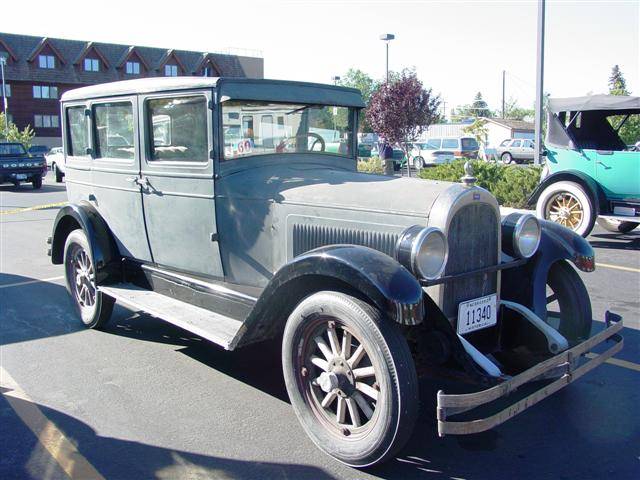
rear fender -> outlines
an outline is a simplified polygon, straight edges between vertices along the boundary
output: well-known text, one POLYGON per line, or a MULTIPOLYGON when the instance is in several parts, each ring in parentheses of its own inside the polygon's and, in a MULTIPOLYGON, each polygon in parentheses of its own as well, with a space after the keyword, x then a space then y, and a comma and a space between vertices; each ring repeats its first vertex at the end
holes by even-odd
POLYGON ((121 258, 111 232, 104 220, 93 206, 87 202, 81 202, 77 204, 69 204, 60 209, 54 222, 51 246, 51 256, 53 264, 62 264, 64 260, 64 247, 69 233, 76 229, 81 228, 87 237, 93 264, 96 270, 96 281, 98 285, 119 268, 121 258))

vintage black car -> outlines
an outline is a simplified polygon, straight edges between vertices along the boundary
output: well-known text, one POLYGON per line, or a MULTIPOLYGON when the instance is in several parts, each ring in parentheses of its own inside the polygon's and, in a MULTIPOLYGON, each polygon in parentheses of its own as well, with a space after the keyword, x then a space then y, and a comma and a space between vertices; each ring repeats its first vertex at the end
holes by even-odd
POLYGON ((4 142, 0 142, 0 184, 9 182, 17 186, 22 182, 30 182, 35 190, 42 188, 42 180, 48 170, 44 156, 40 155, 30 155, 21 143, 4 142))
POLYGON ((386 460, 402 447, 411 434, 419 406, 417 371, 441 371, 475 383, 480 391, 468 394, 437 394, 439 435, 476 433, 498 425, 592 369, 622 348, 620 316, 607 313, 607 328, 591 338, 592 313, 588 293, 575 269, 594 271, 594 251, 584 239, 560 225, 517 213, 502 218, 496 198, 476 184, 470 167, 459 184, 357 173, 357 112, 365 106, 357 89, 284 81, 180 77, 135 80, 81 88, 63 94, 62 103, 68 205, 61 209, 54 223, 50 252, 54 264, 64 264, 67 286, 82 321, 88 328, 100 328, 110 319, 114 301, 172 323, 230 350, 269 339, 281 339, 284 377, 291 403, 304 429, 321 449, 346 464, 362 467, 386 460), (553 381, 487 419, 463 420, 455 416, 511 393, 525 383, 547 376, 553 381), (587 362, 582 355, 604 341, 613 342, 604 352, 587 362))

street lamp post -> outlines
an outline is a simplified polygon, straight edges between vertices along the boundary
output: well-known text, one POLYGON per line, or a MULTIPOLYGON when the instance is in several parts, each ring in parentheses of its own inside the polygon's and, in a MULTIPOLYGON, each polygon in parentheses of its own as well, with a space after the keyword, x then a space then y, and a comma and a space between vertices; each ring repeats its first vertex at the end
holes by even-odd
POLYGON ((395 35, 394 34, 386 33, 388 34, 383 34, 380 36, 380 40, 384 41, 386 45, 386 83, 390 82, 389 81, 389 45, 390 41, 395 39, 395 35))
POLYGON ((6 63, 6 58, 4 57, 0 57, 0 70, 2 78, 2 89, 3 105, 3 109, 5 116, 5 136, 8 140, 9 127, 8 110, 8 103, 6 93, 5 77, 4 72, 4 67, 6 63))

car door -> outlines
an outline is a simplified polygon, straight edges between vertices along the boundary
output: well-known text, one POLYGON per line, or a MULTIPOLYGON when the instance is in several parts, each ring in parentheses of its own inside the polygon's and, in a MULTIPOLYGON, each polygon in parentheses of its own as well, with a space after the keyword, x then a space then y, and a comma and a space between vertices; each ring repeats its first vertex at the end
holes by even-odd
POLYGON ((521 158, 525 160, 533 160, 534 158, 534 144, 532 140, 523 140, 522 154, 521 158))
MULTIPOLYGON (((121 255, 143 261, 150 261, 151 257, 146 235, 142 206, 141 188, 136 182, 140 169, 140 147, 135 130, 137 122, 137 100, 135 96, 125 96, 90 102, 91 134, 92 141, 91 192, 87 199, 94 205, 109 227, 115 239, 121 255)), ((75 175, 70 175, 69 169, 72 163, 67 164, 66 183, 74 182, 75 175)))
POLYGON ((160 266, 205 276, 222 277, 223 273, 217 239, 214 193, 213 128, 214 120, 212 94, 209 89, 171 94, 140 96, 140 114, 145 123, 141 133, 145 147, 141 175, 143 187, 143 203, 148 237, 154 262, 160 266))
POLYGON ((522 157, 522 140, 518 139, 517 140, 513 140, 508 150, 511 154, 514 159, 521 159, 522 157))
POLYGON ((597 150, 596 172, 597 180, 601 187, 605 190, 607 197, 620 199, 627 198, 640 198, 640 152, 603 150, 597 150))

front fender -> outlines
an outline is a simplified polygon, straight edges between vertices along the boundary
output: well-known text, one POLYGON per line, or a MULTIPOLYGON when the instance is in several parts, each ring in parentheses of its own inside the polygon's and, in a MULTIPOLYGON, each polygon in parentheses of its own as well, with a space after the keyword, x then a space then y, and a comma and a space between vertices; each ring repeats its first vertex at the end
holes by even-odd
POLYGON ((60 209, 54 221, 51 245, 52 264, 62 264, 64 260, 64 248, 68 234, 75 229, 81 228, 87 237, 93 264, 96 269, 96 280, 99 285, 118 266, 120 258, 116 244, 106 223, 94 207, 89 202, 81 202, 77 204, 68 204, 60 209))
POLYGON ((577 170, 563 170, 552 174, 548 176, 536 187, 527 200, 527 204, 531 206, 535 205, 543 191, 551 184, 562 181, 567 181, 576 183, 580 185, 592 199, 596 213, 607 211, 607 200, 605 195, 602 190, 594 179, 584 173, 577 170))
POLYGON ((554 222, 539 219, 541 227, 541 241, 537 252, 531 260, 521 267, 505 270, 502 274, 502 297, 526 305, 542 318, 546 318, 546 283, 549 270, 555 262, 563 260, 571 261, 579 269, 588 273, 595 269, 595 252, 587 240, 568 229, 554 222))
POLYGON ((279 327, 283 326, 289 313, 301 299, 317 291, 337 288, 364 296, 391 319, 401 324, 414 325, 424 321, 423 291, 417 279, 404 267, 387 255, 371 248, 352 245, 331 245, 312 250, 295 258, 278 270, 265 289, 245 322, 246 336, 240 343, 245 344, 273 336, 279 327))

